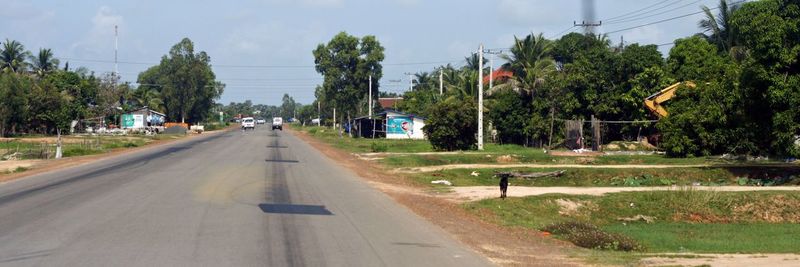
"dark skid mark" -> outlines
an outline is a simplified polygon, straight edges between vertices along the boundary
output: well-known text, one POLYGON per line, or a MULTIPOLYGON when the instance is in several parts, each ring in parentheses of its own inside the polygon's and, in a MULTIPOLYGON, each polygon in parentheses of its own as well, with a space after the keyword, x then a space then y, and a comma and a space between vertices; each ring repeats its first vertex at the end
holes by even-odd
POLYGON ((435 244, 426 243, 406 242, 395 242, 391 243, 394 245, 407 246, 414 246, 424 248, 439 248, 442 246, 435 244))
POLYGON ((266 162, 286 163, 299 163, 299 161, 295 160, 291 160, 273 159, 265 159, 266 162))
POLYGON ((330 211, 325 208, 325 206, 319 205, 308 205, 286 204, 274 204, 262 203, 264 204, 259 204, 259 208, 265 213, 289 214, 312 215, 334 215, 330 211))
POLYGON ((52 250, 39 250, 41 251, 36 251, 23 253, 19 254, 9 257, 0 259, 0 263, 6 263, 18 261, 22 261, 30 259, 49 256, 51 254, 52 250))
POLYGON ((270 148, 288 148, 288 146, 272 145, 268 145, 265 147, 270 148))

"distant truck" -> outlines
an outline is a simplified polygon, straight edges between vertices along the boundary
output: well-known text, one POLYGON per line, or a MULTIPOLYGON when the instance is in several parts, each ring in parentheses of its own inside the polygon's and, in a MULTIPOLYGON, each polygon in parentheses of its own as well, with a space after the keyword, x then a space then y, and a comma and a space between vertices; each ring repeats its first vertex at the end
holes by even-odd
POLYGON ((272 130, 278 129, 282 131, 282 123, 283 121, 281 117, 274 117, 273 119, 272 126, 272 130))
POLYGON ((255 128, 255 119, 251 117, 246 117, 241 120, 241 126, 242 130, 246 130, 249 129, 254 130, 255 128))

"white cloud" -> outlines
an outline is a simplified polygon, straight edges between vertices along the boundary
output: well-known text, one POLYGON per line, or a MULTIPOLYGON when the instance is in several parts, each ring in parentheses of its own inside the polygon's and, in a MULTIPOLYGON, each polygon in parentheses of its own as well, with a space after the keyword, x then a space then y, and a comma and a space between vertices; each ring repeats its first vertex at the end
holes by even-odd
POLYGON ((107 53, 101 53, 113 49, 114 36, 115 25, 120 27, 120 34, 121 36, 124 28, 124 20, 122 16, 117 14, 108 6, 101 6, 91 20, 92 23, 92 27, 80 41, 73 43, 71 50, 75 55, 91 57, 92 56, 107 55, 107 53))

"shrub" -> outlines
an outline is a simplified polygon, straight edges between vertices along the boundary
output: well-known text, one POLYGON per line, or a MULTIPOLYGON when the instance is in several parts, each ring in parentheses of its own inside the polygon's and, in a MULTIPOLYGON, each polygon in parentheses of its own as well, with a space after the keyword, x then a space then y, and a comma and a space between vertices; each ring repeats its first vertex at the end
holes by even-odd
POLYGON ((541 230, 565 237, 567 240, 580 247, 595 249, 624 251, 643 250, 643 247, 635 240, 629 237, 620 234, 608 233, 591 224, 582 222, 563 222, 549 225, 541 230))
POLYGON ((371 145, 371 151, 374 152, 385 152, 388 150, 388 146, 385 144, 377 142, 372 142, 371 145))
POLYGON ((422 129, 435 150, 453 151, 454 150, 468 150, 475 149, 476 140, 475 135, 477 131, 477 108, 475 103, 470 100, 452 100, 441 102, 431 107, 430 112, 431 116, 426 120, 426 124, 422 129))

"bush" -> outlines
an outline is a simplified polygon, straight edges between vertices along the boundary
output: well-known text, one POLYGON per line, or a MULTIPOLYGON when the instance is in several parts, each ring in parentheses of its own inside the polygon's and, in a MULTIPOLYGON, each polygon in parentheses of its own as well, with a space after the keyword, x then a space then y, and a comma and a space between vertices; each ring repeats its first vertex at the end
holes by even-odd
POLYGON ((635 240, 629 237, 620 234, 608 233, 600 229, 596 226, 588 223, 578 222, 563 222, 549 225, 541 230, 565 237, 567 240, 580 247, 595 249, 624 251, 643 250, 643 247, 635 240))
POLYGON ((385 144, 376 142, 372 142, 370 146, 371 146, 371 151, 374 152, 385 152, 388 150, 388 146, 385 144))
POLYGON ((436 150, 452 151, 455 150, 470 150, 476 148, 476 140, 475 135, 477 131, 477 108, 475 103, 470 100, 453 100, 441 102, 431 107, 429 114, 432 114, 426 121, 423 131, 429 140, 432 146, 436 150))

